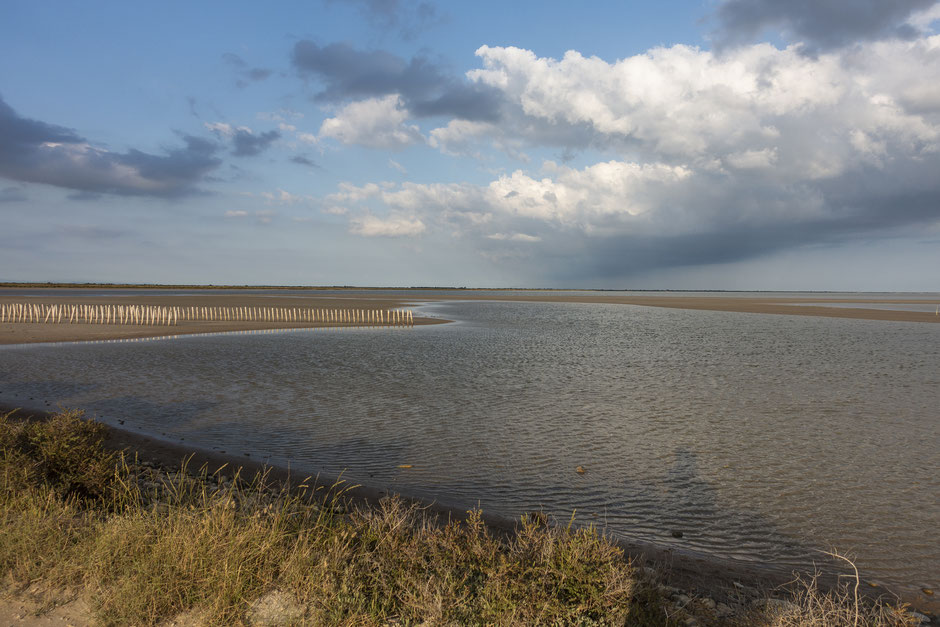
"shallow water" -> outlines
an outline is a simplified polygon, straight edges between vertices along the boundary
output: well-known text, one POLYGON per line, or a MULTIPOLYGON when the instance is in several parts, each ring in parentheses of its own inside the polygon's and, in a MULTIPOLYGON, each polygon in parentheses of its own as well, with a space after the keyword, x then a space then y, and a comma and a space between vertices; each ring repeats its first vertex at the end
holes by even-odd
POLYGON ((784 568, 809 566, 831 547, 854 555, 863 574, 906 591, 938 587, 940 462, 937 408, 940 404, 940 325, 652 308, 622 305, 489 302, 454 302, 426 306, 426 311, 459 323, 409 329, 310 330, 242 335, 191 336, 155 341, 0 348, 0 404, 83 407, 110 423, 126 419, 125 427, 276 463, 443 502, 509 516, 540 508, 565 521, 576 509, 578 520, 597 524, 620 536, 745 561, 769 561, 784 568))

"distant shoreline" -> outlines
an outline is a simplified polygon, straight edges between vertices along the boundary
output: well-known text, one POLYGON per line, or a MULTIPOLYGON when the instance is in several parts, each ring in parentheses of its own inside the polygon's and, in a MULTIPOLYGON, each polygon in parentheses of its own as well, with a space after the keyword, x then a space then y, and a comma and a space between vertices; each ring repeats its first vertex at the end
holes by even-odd
POLYGON ((586 292, 609 293, 639 292, 646 293, 675 293, 682 294, 691 293, 740 294, 756 293, 765 294, 789 294, 796 293, 819 294, 930 294, 934 292, 913 292, 826 290, 696 289, 607 288, 588 288, 570 287, 560 288, 538 287, 478 287, 456 286, 388 286, 314 285, 264 285, 166 284, 101 283, 41 282, 0 282, 0 289, 91 289, 186 290, 280 290, 315 291, 461 291, 478 292, 482 291, 555 292, 586 292))

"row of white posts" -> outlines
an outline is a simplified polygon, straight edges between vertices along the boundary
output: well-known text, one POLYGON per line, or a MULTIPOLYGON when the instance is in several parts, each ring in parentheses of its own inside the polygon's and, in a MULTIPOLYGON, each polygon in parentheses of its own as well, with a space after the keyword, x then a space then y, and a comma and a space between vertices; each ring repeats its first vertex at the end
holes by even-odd
POLYGON ((233 307, 229 306, 207 307, 198 306, 176 307, 137 305, 101 305, 11 303, 0 305, 0 322, 69 323, 140 325, 158 325, 171 326, 188 321, 267 322, 347 324, 369 326, 411 326, 415 323, 411 310, 331 309, 300 307, 233 307))

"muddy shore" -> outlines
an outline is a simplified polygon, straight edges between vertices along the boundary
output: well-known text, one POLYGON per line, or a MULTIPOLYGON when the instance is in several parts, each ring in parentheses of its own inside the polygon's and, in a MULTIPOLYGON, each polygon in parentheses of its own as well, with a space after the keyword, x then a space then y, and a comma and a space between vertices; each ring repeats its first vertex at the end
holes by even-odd
MULTIPOLYGON (((618 538, 613 541, 639 565, 659 573, 668 584, 690 595, 706 597, 731 604, 742 603, 742 591, 760 598, 769 592, 794 580, 794 573, 771 563, 744 563, 695 552, 689 552, 618 538)), ((106 445, 112 450, 123 452, 130 458, 172 471, 184 466, 192 473, 204 468, 232 478, 237 473, 245 480, 263 472, 272 484, 296 485, 302 482, 310 483, 307 475, 282 467, 268 465, 262 460, 201 449, 197 445, 166 441, 149 435, 111 426, 106 445)), ((316 484, 326 490, 339 484, 352 505, 374 507, 385 497, 397 493, 381 486, 369 486, 340 483, 336 477, 316 476, 316 484)), ((409 498, 442 521, 466 519, 469 512, 430 501, 409 498)), ((932 617, 940 614, 940 603, 922 595, 917 597, 899 597, 915 610, 932 617)), ((484 520, 496 534, 511 535, 519 521, 484 512, 484 520)), ((847 572, 838 565, 829 569, 821 564, 817 579, 823 588, 837 586, 847 572)), ((870 598, 899 599, 892 591, 866 580, 862 574, 860 593, 870 598)), ((16 417, 40 420, 48 419, 50 412, 23 410, 0 404, 0 415, 16 410, 16 417)))

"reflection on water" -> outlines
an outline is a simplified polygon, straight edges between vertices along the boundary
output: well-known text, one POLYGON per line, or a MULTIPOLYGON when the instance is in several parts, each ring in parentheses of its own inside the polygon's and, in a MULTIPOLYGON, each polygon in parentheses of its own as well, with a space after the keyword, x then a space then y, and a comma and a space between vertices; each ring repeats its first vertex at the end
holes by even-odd
MULTIPOLYGON (((277 334, 290 333, 291 329, 251 329, 245 330, 208 332, 140 337, 100 339, 75 341, 47 342, 42 345, 49 347, 76 345, 111 344, 146 343, 157 341, 169 341, 197 335, 201 337, 236 336, 277 334)), ((305 328, 304 331, 331 332, 354 329, 365 328, 350 324, 351 325, 325 326, 321 327, 305 328)), ((30 344, 17 344, 13 345, 0 345, 0 350, 11 350, 32 348, 30 344)))
POLYGON ((940 325, 581 304, 479 302, 437 304, 427 310, 461 323, 408 329, 341 329, 186 336, 167 341, 0 348, 0 404, 81 406, 109 421, 158 435, 334 476, 465 507, 476 506, 510 516, 541 507, 564 520, 576 509, 580 520, 599 524, 622 536, 744 560, 769 560, 784 566, 810 566, 820 548, 850 551, 871 577, 909 589, 936 586, 940 547, 931 534, 940 525, 937 408, 940 397, 940 325))

